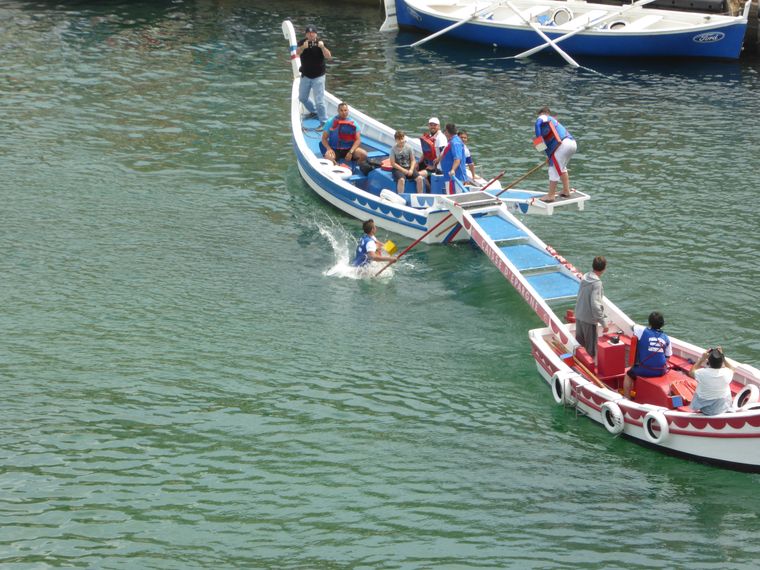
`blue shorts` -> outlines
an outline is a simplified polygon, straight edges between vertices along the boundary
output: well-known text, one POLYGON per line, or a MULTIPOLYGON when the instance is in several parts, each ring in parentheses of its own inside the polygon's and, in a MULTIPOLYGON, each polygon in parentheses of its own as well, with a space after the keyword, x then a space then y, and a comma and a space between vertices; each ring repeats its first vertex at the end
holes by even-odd
POLYGON ((662 376, 666 374, 668 370, 667 369, 655 369, 649 368, 639 365, 635 365, 628 370, 628 375, 634 379, 640 376, 643 377, 657 377, 662 376))
POLYGON ((701 411, 702 414, 709 416, 717 415, 727 411, 732 407, 732 400, 730 396, 728 396, 721 398, 706 400, 702 400, 695 394, 693 399, 689 406, 696 411, 701 411))

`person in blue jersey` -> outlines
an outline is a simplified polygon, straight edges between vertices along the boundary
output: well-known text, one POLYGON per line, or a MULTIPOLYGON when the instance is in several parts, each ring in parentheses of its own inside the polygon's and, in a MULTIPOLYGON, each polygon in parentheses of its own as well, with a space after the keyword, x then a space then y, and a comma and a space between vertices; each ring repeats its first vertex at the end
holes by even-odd
POLYGON ((648 328, 634 323, 633 332, 638 339, 634 364, 627 372, 624 379, 623 394, 626 398, 630 398, 631 390, 635 379, 640 376, 645 377, 657 377, 666 374, 668 370, 667 360, 672 354, 671 342, 668 336, 661 330, 665 323, 663 315, 655 310, 648 317, 648 328))
POLYGON ((453 194, 457 193, 457 187, 453 179, 459 180, 463 185, 467 178, 466 161, 464 148, 464 144, 457 134, 456 126, 451 122, 445 125, 444 133, 447 139, 448 143, 443 152, 440 161, 440 168, 443 174, 448 194, 453 194))
POLYGON ((368 156, 366 151, 360 147, 361 143, 361 132, 359 127, 349 115, 348 103, 342 102, 337 107, 338 114, 329 119, 325 124, 320 145, 324 157, 337 164, 339 160, 345 159, 349 161, 356 160, 360 163, 365 163, 368 156))
POLYGON ((327 120, 325 97, 326 60, 332 59, 331 53, 322 40, 318 39, 317 29, 312 25, 308 25, 305 30, 305 38, 297 45, 296 54, 301 59, 299 91, 299 100, 311 116, 318 116, 321 125, 327 120), (314 98, 313 104, 309 97, 310 92, 314 98))
POLYGON ((475 165, 470 151, 468 146, 469 138, 468 134, 466 130, 461 129, 458 131, 458 135, 462 141, 464 145, 465 157, 465 162, 466 168, 469 173, 469 180, 474 181, 476 176, 475 171, 475 165))
POLYGON ((722 346, 709 349, 702 354, 689 371, 689 375, 697 380, 697 388, 690 406, 694 411, 700 411, 705 415, 716 415, 729 410, 732 404, 730 385, 733 378, 734 368, 726 361, 722 346))
POLYGON ((575 337, 579 344, 586 349, 587 353, 592 357, 596 356, 598 332, 596 327, 601 326, 606 330, 607 318, 605 313, 603 285, 600 277, 605 272, 607 263, 604 256, 596 256, 592 262, 592 271, 585 274, 581 279, 574 312, 576 321, 575 337))
POLYGON ((356 249, 355 258, 351 265, 359 267, 365 266, 374 261, 385 261, 394 263, 398 260, 396 256, 388 255, 383 255, 382 251, 384 244, 375 237, 376 227, 373 220, 369 219, 364 222, 362 227, 364 232, 360 239, 356 249))
POLYGON ((567 129, 552 116, 549 107, 541 107, 535 123, 535 137, 533 143, 537 150, 546 152, 549 163, 549 190, 547 195, 540 199, 545 202, 554 202, 556 198, 557 183, 562 180, 562 190, 560 197, 570 197, 572 192, 567 167, 568 163, 577 150, 577 143, 567 129))

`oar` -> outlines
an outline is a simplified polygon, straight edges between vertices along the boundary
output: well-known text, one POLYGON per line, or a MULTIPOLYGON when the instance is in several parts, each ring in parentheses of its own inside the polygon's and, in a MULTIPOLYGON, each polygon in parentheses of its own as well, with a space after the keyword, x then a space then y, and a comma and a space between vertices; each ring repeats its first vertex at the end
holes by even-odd
POLYGON ((414 43, 409 45, 398 47, 416 47, 467 23, 471 20, 497 7, 503 3, 500 1, 474 12, 465 18, 414 43))
MULTIPOLYGON (((645 5, 655 1, 656 0, 639 0, 626 6, 614 13, 604 15, 590 21, 582 27, 571 31, 553 40, 554 45, 581 32, 589 28, 597 25, 607 20, 620 16, 624 13, 632 8, 645 5)), ((550 41, 542 44, 511 57, 511 58, 520 59, 526 58, 544 49, 550 45, 550 41)))
POLYGON ((495 195, 495 198, 499 196, 503 193, 509 190, 534 173, 543 166, 548 163, 548 158, 535 166, 525 174, 519 178, 514 181, 495 195))
POLYGON ((510 2, 506 2, 507 6, 515 13, 543 39, 552 46, 555 51, 569 64, 573 67, 579 68, 581 66, 563 50, 550 38, 540 29, 536 23, 532 22, 528 19, 510 2))

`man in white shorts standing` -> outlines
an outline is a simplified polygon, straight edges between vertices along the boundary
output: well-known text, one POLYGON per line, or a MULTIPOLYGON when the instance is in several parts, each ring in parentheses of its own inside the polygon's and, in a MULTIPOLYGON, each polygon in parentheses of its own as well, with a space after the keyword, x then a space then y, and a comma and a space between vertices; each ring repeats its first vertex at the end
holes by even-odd
POLYGON ((562 190, 560 197, 570 197, 572 190, 570 186, 569 176, 567 168, 568 163, 577 150, 577 143, 567 129, 553 117, 548 107, 543 107, 539 112, 535 125, 535 138, 533 143, 537 150, 546 152, 549 163, 549 190, 547 195, 540 199, 545 202, 555 202, 557 183, 562 179, 562 190))

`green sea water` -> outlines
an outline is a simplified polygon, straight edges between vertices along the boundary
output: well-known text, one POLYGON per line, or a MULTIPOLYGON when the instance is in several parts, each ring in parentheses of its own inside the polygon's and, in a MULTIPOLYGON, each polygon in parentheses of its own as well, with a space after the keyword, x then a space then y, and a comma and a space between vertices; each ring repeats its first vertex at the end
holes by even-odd
MULTIPOLYGON (((381 8, 341 2, 210 0, 71 2, 0 0, 0 331, 0 568, 754 568, 760 552, 759 477, 672 458, 611 436, 600 426, 555 405, 530 356, 527 331, 542 324, 486 258, 470 245, 417 247, 383 280, 355 280, 334 271, 350 256, 361 226, 315 197, 297 174, 287 121, 292 76, 281 21, 317 25, 335 58, 328 71, 328 89, 391 126, 420 134, 431 114, 467 128, 476 162, 484 176, 504 170, 507 183, 541 160, 530 145, 535 112, 547 103, 580 142, 570 170, 574 187, 593 195, 585 211, 526 218, 527 225, 583 271, 594 255, 607 255, 606 295, 639 322, 654 308, 666 314, 666 332, 699 345, 722 344, 730 356, 760 367, 758 232, 759 62, 619 62, 582 58, 587 70, 573 70, 551 55, 521 63, 496 59, 507 52, 435 40, 416 50, 401 48, 421 35, 380 33, 381 8)), ((546 188, 545 172, 521 185, 533 189, 546 188)), ((402 247, 410 241, 385 233, 402 247)))

